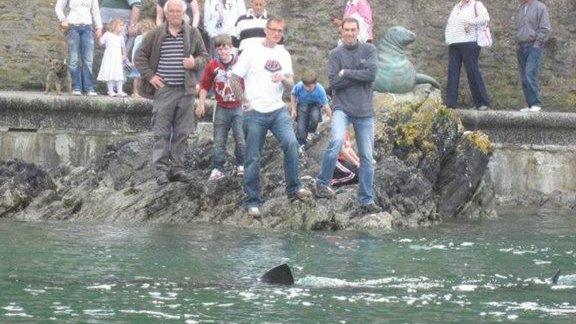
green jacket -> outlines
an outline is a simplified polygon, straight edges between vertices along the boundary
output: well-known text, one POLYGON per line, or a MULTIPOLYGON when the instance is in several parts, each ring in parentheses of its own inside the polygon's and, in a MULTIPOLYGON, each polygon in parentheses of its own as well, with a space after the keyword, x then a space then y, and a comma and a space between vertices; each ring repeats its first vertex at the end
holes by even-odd
MULTIPOLYGON (((155 74, 159 63, 161 46, 168 32, 168 25, 165 23, 147 33, 144 37, 141 45, 136 54, 134 64, 139 71, 143 80, 141 84, 141 95, 148 98, 153 98, 156 89, 148 82, 155 74)), ((186 71, 185 82, 186 94, 196 94, 195 86, 198 82, 194 72, 203 69, 208 60, 209 56, 205 48, 200 32, 196 28, 184 23, 184 56, 187 57, 191 55, 196 59, 196 64, 194 68, 186 71)))

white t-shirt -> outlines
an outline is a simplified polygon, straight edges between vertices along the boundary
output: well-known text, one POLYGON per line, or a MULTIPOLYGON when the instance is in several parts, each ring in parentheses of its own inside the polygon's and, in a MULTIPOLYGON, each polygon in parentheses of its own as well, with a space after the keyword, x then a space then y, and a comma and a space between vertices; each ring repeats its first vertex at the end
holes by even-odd
POLYGON ((290 55, 284 46, 277 45, 272 48, 265 47, 262 42, 246 49, 241 53, 237 62, 232 69, 232 73, 243 78, 245 87, 245 97, 249 104, 249 108, 261 113, 269 113, 286 106, 282 98, 284 87, 281 82, 272 82, 272 76, 276 73, 280 73, 286 75, 293 75, 292 64, 290 55))

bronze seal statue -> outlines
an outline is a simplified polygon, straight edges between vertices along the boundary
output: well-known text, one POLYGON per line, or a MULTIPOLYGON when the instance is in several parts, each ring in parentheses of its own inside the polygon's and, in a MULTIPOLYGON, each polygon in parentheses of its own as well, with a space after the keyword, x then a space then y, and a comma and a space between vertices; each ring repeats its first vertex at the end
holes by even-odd
POLYGON ((378 69, 375 81, 373 85, 374 90, 378 92, 385 92, 397 94, 401 94, 409 92, 418 84, 430 84, 437 88, 441 88, 436 80, 428 75, 416 73, 414 66, 408 59, 405 53, 405 48, 415 40, 415 34, 406 28, 400 26, 396 26, 388 29, 383 36, 377 45, 378 51, 378 69))

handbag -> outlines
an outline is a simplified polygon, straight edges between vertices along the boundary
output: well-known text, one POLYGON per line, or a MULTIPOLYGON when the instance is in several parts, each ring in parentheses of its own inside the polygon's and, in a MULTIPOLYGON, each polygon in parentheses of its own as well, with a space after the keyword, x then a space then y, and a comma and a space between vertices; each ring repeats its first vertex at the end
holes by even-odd
MULTIPOLYGON (((488 23, 477 26, 477 44, 481 47, 491 47, 493 43, 493 40, 490 28, 488 23)), ((477 6, 478 1, 476 1, 474 5, 475 15, 477 17, 478 17, 477 6)))

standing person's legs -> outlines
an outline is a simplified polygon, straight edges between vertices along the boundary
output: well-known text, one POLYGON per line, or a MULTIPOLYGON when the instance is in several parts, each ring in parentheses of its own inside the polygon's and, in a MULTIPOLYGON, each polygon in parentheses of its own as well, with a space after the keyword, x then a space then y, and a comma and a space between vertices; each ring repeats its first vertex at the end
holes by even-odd
POLYGON ((484 82, 479 66, 479 61, 478 63, 481 47, 475 42, 462 43, 462 53, 463 61, 467 76, 469 86, 474 102, 476 108, 483 106, 490 106, 490 100, 489 100, 484 82))
POLYGON ((317 129, 318 123, 320 122, 321 116, 321 111, 322 105, 317 103, 313 103, 315 104, 310 104, 308 105, 309 117, 307 128, 307 133, 315 133, 317 129))
POLYGON ((446 95, 446 106, 451 107, 457 107, 460 72, 462 62, 462 57, 459 46, 461 44, 450 44, 449 47, 449 56, 448 73, 446 95))
POLYGON ((194 96, 190 94, 185 94, 184 87, 178 87, 176 96, 177 98, 177 106, 173 118, 173 131, 171 144, 172 172, 173 175, 184 171, 184 155, 187 144, 187 140, 194 131, 195 127, 194 100, 194 96))
POLYGON ((317 186, 329 186, 331 180, 333 175, 337 159, 344 141, 345 132, 349 122, 347 115, 342 110, 337 110, 333 112, 331 130, 331 138, 323 157, 321 169, 317 177, 317 186))
POLYGON ((308 126, 309 114, 308 105, 304 104, 297 104, 297 116, 296 120, 297 126, 297 138, 299 145, 305 145, 307 141, 307 130, 308 126))
POLYGON ((161 175, 166 176, 170 170, 170 141, 172 134, 172 125, 176 108, 179 98, 175 92, 171 87, 165 86, 156 91, 153 102, 152 119, 152 126, 154 137, 153 154, 153 162, 156 177, 161 175))
POLYGON ((92 28, 90 25, 87 25, 82 27, 80 35, 81 43, 80 47, 81 49, 82 71, 83 88, 85 92, 89 92, 94 91, 93 80, 93 72, 92 65, 93 67, 94 45, 94 38, 92 28))
POLYGON ((260 161, 261 151, 264 144, 269 125, 269 114, 265 114, 254 111, 244 112, 244 129, 246 140, 246 156, 245 165, 244 186, 245 198, 244 205, 246 209, 253 207, 260 207, 262 200, 260 194, 260 161))
POLYGON ((373 185, 374 177, 374 162, 373 158, 374 140, 374 117, 364 117, 362 118, 354 118, 352 122, 355 130, 356 141, 358 148, 360 160, 359 177, 359 185, 358 198, 361 205, 366 205, 374 203, 373 185))
POLYGON ((299 164, 298 143, 291 124, 291 118, 286 107, 273 112, 273 119, 270 129, 278 141, 284 154, 284 169, 286 185, 286 193, 291 194, 297 192, 301 186, 299 176, 299 164))
POLYGON ((526 99, 527 99, 528 106, 540 106, 541 102, 539 92, 538 79, 541 65, 542 53, 542 49, 531 46, 528 50, 528 53, 525 68, 525 76, 526 87, 528 95, 526 99))
POLYGON ((68 54, 68 66, 71 77, 72 87, 73 91, 82 91, 82 80, 81 71, 79 63, 80 57, 80 34, 77 26, 70 26, 67 32, 68 54))
POLYGON ((528 107, 530 107, 528 83, 526 79, 526 65, 528 56, 528 52, 526 50, 522 45, 518 45, 517 50, 517 58, 519 71, 522 84, 522 88, 526 103, 528 104, 528 107))
POLYGON ((228 135, 229 129, 230 131, 232 117, 229 109, 224 108, 217 106, 214 113, 213 132, 214 136, 213 151, 213 168, 222 171, 225 163, 226 157, 226 146, 228 135))
POLYGON ((233 113, 231 122, 233 135, 235 142, 235 150, 236 166, 243 166, 245 159, 245 152, 246 148, 243 127, 243 111, 242 107, 233 110, 233 113))

